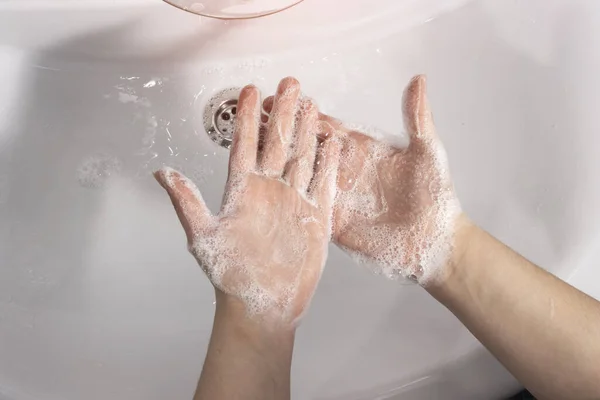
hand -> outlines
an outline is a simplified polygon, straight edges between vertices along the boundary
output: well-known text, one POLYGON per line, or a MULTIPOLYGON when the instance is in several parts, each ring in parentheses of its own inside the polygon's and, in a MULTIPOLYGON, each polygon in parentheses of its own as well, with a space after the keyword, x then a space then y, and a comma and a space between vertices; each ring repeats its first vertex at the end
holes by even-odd
MULTIPOLYGON (((409 83, 403 98, 403 113, 410 140, 409 146, 403 150, 376 140, 357 131, 346 128, 342 122, 323 114, 320 118, 330 124, 329 131, 336 131, 342 139, 343 145, 338 182, 338 193, 335 203, 333 233, 335 242, 360 260, 376 264, 377 271, 391 278, 407 277, 425 284, 436 277, 438 272, 448 261, 452 252, 455 223, 461 212, 449 173, 445 151, 436 133, 426 94, 426 81, 424 76, 417 76, 409 83)), ((268 113, 271 108, 272 99, 266 98, 263 106, 268 113)))
POLYGON ((336 180, 341 144, 334 138, 317 144, 318 110, 311 100, 300 100, 300 85, 294 78, 286 78, 280 84, 274 101, 273 112, 264 136, 262 151, 258 151, 260 115, 260 93, 254 86, 246 86, 240 96, 229 166, 229 175, 221 211, 217 216, 212 216, 195 185, 183 175, 171 169, 163 169, 155 174, 157 180, 167 191, 187 235, 189 248, 218 291, 242 301, 249 315, 271 316, 280 321, 294 323, 307 307, 318 283, 326 258, 331 229, 331 218, 336 189, 336 180))
POLYGON ((436 133, 426 94, 426 82, 424 76, 417 76, 409 84, 403 97, 403 113, 410 140, 408 148, 400 149, 375 141, 357 132, 348 132, 345 141, 339 183, 340 190, 335 209, 335 240, 341 246, 363 257, 367 257, 383 267, 383 272, 390 277, 397 275, 414 278, 424 283, 433 278, 437 271, 450 259, 455 221, 460 213, 460 206, 454 192, 448 168, 446 153, 436 133))

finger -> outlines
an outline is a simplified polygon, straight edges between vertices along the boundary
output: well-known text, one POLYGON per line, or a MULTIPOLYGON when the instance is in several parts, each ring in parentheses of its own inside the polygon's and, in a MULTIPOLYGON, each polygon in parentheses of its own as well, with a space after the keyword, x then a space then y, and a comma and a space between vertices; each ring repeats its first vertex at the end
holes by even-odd
POLYGON ((323 113, 319 113, 319 119, 324 122, 328 123, 337 130, 339 130, 345 132, 349 132, 349 130, 344 126, 342 121, 336 118, 329 115, 323 113))
POLYGON ((312 100, 302 100, 297 114, 298 124, 294 141, 293 156, 286 166, 284 178, 291 186, 301 192, 305 192, 308 188, 312 177, 316 153, 317 139, 317 134, 316 130, 318 121, 318 109, 312 100))
POLYGON ((264 99, 262 106, 265 113, 269 114, 272 112, 274 101, 274 96, 268 96, 268 97, 264 99))
POLYGON ((209 227, 213 221, 210 211, 206 206, 202 197, 199 191, 193 182, 179 172, 167 167, 166 167, 154 173, 154 175, 157 181, 167 192, 170 198, 187 236, 188 243, 191 243, 209 227))
POLYGON ((269 119, 269 116, 273 108, 274 96, 269 96, 262 102, 261 120, 264 124, 268 123, 269 119))
POLYGON ((329 128, 320 129, 320 132, 318 136, 319 141, 326 140, 330 131, 335 132, 336 135, 341 138, 350 136, 352 137, 361 136, 368 137, 360 132, 349 128, 340 120, 336 118, 323 113, 319 113, 319 119, 321 124, 329 125, 329 128))
POLYGON ((263 150, 259 156, 259 169, 266 175, 270 177, 277 178, 281 177, 288 158, 288 153, 292 138, 297 101, 300 93, 300 84, 295 78, 285 78, 280 83, 274 101, 273 110, 269 119, 268 126, 264 140, 264 146, 263 150))
MULTIPOLYGON (((326 119, 323 119, 324 114, 319 113, 318 129, 317 133, 317 137, 320 143, 321 142, 336 134, 339 136, 347 133, 345 130, 337 129, 326 119)), ((331 117, 326 116, 327 118, 331 117)))
POLYGON ((256 166, 257 151, 259 124, 259 114, 260 94, 258 89, 254 85, 249 85, 242 89, 237 106, 236 120, 229 162, 229 179, 236 176, 250 172, 254 170, 256 166))
POLYGON ((331 215, 336 192, 338 167, 340 162, 341 144, 337 137, 332 137, 322 143, 319 147, 315 163, 315 169, 313 181, 309 191, 311 199, 316 202, 326 215, 331 215))
MULTIPOLYGON (((331 127, 336 127, 332 130, 339 132, 348 133, 352 132, 344 126, 343 122, 329 115, 319 112, 318 114, 320 123, 323 123, 331 125, 331 127)), ((274 99, 274 96, 269 96, 264 99, 262 107, 263 107, 263 113, 261 117, 262 122, 266 123, 269 119, 269 115, 272 111, 274 99)), ((326 134, 333 129, 319 129, 318 138, 321 141, 327 138, 326 134)))
POLYGON ((405 90, 403 97, 403 114, 406 128, 410 137, 410 142, 409 146, 415 147, 428 148, 437 141, 433 120, 427 96, 426 76, 422 75, 418 75, 412 79, 405 90))

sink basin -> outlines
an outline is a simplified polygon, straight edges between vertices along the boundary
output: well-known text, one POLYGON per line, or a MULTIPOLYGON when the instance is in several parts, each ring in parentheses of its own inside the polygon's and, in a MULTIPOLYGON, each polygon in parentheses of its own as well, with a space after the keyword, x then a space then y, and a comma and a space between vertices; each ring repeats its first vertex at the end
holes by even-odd
MULTIPOLYGON (((596 265, 600 229, 599 128, 600 80, 596 79, 600 58, 600 4, 591 0, 470 1, 460 0, 395 0, 317 1, 307 0, 282 13, 256 20, 216 21, 185 13, 158 0, 1 0, 0 5, 0 297, 0 400, 157 399, 191 398, 200 373, 212 323, 214 301, 212 287, 185 248, 185 237, 164 191, 154 181, 150 173, 164 164, 179 168, 195 180, 213 211, 219 207, 227 171, 228 151, 212 142, 203 128, 203 109, 215 92, 253 82, 269 95, 283 76, 296 76, 325 113, 401 134, 400 92, 413 73, 428 73, 430 96, 440 136, 446 145, 459 197, 470 216, 493 234, 535 262, 593 296, 600 297, 600 278, 596 265)), ((296 399, 501 399, 518 390, 519 385, 450 313, 417 286, 401 285, 370 274, 334 246, 311 309, 298 332, 292 375, 292 396, 296 399)))

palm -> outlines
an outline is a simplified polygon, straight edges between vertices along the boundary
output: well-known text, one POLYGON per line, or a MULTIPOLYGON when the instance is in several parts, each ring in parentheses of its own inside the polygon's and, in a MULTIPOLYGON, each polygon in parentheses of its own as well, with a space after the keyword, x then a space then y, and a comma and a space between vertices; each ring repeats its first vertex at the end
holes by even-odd
POLYGON ((360 258, 375 262, 384 274, 393 277, 398 275, 419 278, 428 275, 441 264, 450 241, 453 221, 460 208, 455 197, 445 161, 445 153, 435 133, 428 108, 419 107, 420 96, 424 96, 424 90, 417 86, 418 82, 413 81, 407 90, 405 101, 405 116, 412 141, 407 149, 399 149, 370 138, 358 132, 345 129, 341 123, 330 117, 321 116, 336 129, 343 132, 344 144, 338 179, 338 193, 334 213, 334 239, 341 246, 360 258))
POLYGON ((200 261, 211 258, 203 251, 211 248, 212 243, 222 243, 224 249, 236 249, 236 252, 222 252, 220 257, 228 257, 214 264, 230 266, 224 271, 214 266, 205 269, 212 282, 222 291, 239 293, 248 287, 253 287, 253 295, 260 295, 265 302, 274 301, 282 308, 290 307, 293 314, 301 313, 303 306, 311 296, 318 282, 325 259, 328 240, 328 216, 301 196, 297 191, 280 181, 253 174, 249 174, 241 190, 245 195, 234 201, 226 215, 222 216, 212 230, 204 235, 192 248, 192 252, 200 261), (286 303, 286 294, 298 291, 291 305, 286 303))

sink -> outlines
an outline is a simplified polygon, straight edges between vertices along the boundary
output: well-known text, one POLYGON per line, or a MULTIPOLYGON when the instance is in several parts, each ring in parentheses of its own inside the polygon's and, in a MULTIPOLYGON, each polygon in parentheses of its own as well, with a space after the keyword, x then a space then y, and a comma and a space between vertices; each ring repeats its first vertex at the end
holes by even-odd
MULTIPOLYGON (((402 134, 400 92, 413 74, 426 72, 438 131, 447 149, 462 208, 478 223, 522 254, 596 298, 600 298, 600 277, 595 266, 600 232, 599 129, 600 80, 596 77, 600 61, 600 5, 591 0, 470 1, 462 0, 357 0, 353 2, 307 0, 282 13, 256 20, 216 21, 185 13, 158 0, 1 0, 0 5, 0 297, 0 400, 146 399, 191 398, 200 373, 212 323, 214 296, 211 286, 185 247, 185 237, 167 197, 149 173, 165 164, 182 170, 198 184, 211 210, 218 210, 227 172, 228 150, 214 143, 204 130, 203 113, 209 99, 220 91, 253 83, 270 95, 281 77, 295 75, 326 114, 402 134)), ((328 262, 310 311, 298 332, 292 374, 293 399, 341 400, 392 399, 502 399, 518 390, 519 385, 452 315, 417 286, 396 284, 369 273, 332 245, 328 262)))

